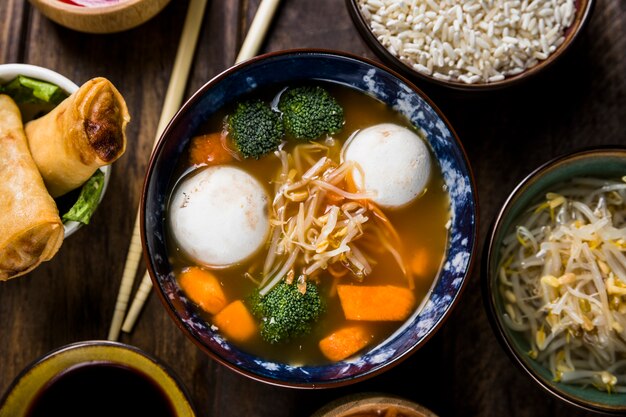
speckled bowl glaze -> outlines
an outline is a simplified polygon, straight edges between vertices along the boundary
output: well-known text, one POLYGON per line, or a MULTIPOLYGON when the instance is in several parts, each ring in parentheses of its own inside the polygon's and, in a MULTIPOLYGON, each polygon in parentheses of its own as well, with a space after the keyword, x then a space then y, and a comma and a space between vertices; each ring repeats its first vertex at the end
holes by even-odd
POLYGON ((454 90, 469 92, 475 92, 497 90, 519 84, 542 73, 560 59, 571 47, 582 32, 591 18, 596 0, 575 0, 576 12, 573 22, 566 30, 564 35, 565 39, 548 58, 516 75, 507 76, 504 80, 489 83, 481 82, 470 84, 453 80, 445 80, 419 72, 387 49, 375 35, 361 12, 358 0, 345 0, 352 19, 362 37, 370 47, 384 62, 411 79, 418 81, 425 81, 431 84, 454 90))
POLYGON ((177 417, 195 417, 195 412, 188 393, 173 371, 161 361, 142 350, 136 347, 122 343, 102 340, 91 340, 68 344, 49 352, 28 365, 14 380, 0 402, 0 417, 24 417, 28 415, 29 408, 40 392, 52 380, 69 369, 87 364, 100 362, 111 363, 129 368, 143 374, 163 392, 177 417))
MULTIPOLYGON (((9 82, 19 75, 25 76, 51 83, 57 85, 70 95, 80 88, 79 86, 64 76, 50 69, 30 64, 14 63, 9 64, 0 64, 0 85, 9 82)), ((67 238, 83 227, 82 223, 74 221, 64 221, 64 237, 67 238)), ((111 164, 98 168, 104 175, 104 184, 100 199, 100 203, 105 195, 111 175, 111 164)), ((22 114, 24 124, 31 119, 28 114, 22 114)))
POLYGON ((590 176, 605 178, 621 178, 626 172, 626 147, 602 147, 590 149, 579 150, 559 156, 547 162, 530 173, 510 194, 492 223, 485 245, 482 266, 482 278, 483 298, 492 326, 502 345, 513 361, 539 385, 557 398, 584 409, 619 415, 626 415, 626 394, 609 394, 590 387, 586 388, 554 382, 550 372, 526 353, 531 349, 523 335, 508 328, 503 321, 504 305, 497 287, 497 267, 500 261, 500 249, 504 238, 515 225, 515 221, 525 210, 558 184, 575 177, 590 176))
POLYGON ((314 50, 291 50, 264 55, 239 64, 218 75, 202 87, 186 102, 167 127, 155 148, 146 175, 141 205, 141 235, 147 266, 155 287, 165 307, 179 327, 205 352, 229 368, 254 379, 277 385, 302 388, 316 388, 343 385, 367 378, 397 364, 425 343, 442 324, 461 294, 473 261, 476 243, 477 202, 471 169, 459 140, 444 116, 422 92, 402 77, 379 64, 341 52, 314 50), (405 115, 414 125, 425 131, 437 161, 441 166, 450 197, 452 211, 448 246, 442 268, 430 294, 421 307, 387 340, 355 359, 321 366, 293 366, 284 363, 270 362, 242 351, 225 340, 197 314, 193 305, 183 294, 177 284, 169 262, 164 217, 176 163, 191 138, 207 118, 219 109, 260 88, 279 86, 305 80, 321 80, 346 86, 373 96, 405 115))

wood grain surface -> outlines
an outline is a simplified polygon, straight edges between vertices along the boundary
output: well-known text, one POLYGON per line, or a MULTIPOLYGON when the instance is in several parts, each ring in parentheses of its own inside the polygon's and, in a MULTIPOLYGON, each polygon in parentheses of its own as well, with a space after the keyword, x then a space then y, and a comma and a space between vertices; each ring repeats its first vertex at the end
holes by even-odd
MULTIPOLYGON (((480 209, 478 259, 463 296, 445 325, 427 344, 399 366, 373 378, 347 387, 323 390, 294 390, 267 385, 245 378, 211 360, 183 335, 167 314, 156 296, 151 295, 133 332, 119 337, 121 342, 132 344, 162 359, 177 372, 189 392, 200 417, 217 416, 308 416, 328 402, 352 393, 379 392, 399 395, 428 407, 441 416, 581 417, 593 415, 556 400, 538 387, 508 359, 487 321, 480 290, 482 247, 489 225, 512 188, 537 166, 562 153, 594 145, 615 144, 626 145, 626 0, 598 0, 590 23, 569 54, 540 77, 514 89, 471 96, 444 90, 415 81, 447 116, 463 142, 474 172, 480 209)), ((97 75, 109 78, 125 96, 132 118, 128 128, 128 145, 125 155, 114 164, 108 191, 92 222, 66 241, 55 258, 25 277, 0 284, 0 396, 6 391, 13 378, 29 363, 50 350, 72 342, 106 338, 139 201, 144 176, 188 1, 174 0, 152 20, 130 31, 108 35, 87 35, 58 26, 33 9, 26 0, 4 0, 0 2, 0 63, 23 62, 52 68, 79 84, 97 75)), ((377 59, 358 34, 342 0, 285 0, 278 10, 261 52, 303 47, 331 48, 377 59)), ((186 98, 207 81, 232 65, 259 0, 209 0, 187 89, 186 98)))

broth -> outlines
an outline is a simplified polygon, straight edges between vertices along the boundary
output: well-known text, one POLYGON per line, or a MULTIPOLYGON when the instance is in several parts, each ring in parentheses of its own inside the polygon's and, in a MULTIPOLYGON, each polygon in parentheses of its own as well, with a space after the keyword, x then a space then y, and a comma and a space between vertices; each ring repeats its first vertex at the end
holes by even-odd
MULTIPOLYGON (((447 244, 447 224, 450 219, 450 205, 440 168, 433 157, 433 163, 426 192, 415 201, 401 208, 383 211, 394 226, 404 247, 408 265, 415 269, 413 293, 417 301, 415 309, 427 295, 440 268, 447 244)), ((323 270, 318 280, 320 293, 326 302, 326 310, 309 334, 287 342, 272 344, 265 341, 258 335, 244 342, 235 343, 242 349, 266 359, 298 365, 312 365, 332 362, 320 352, 318 345, 320 340, 343 325, 354 324, 356 321, 347 321, 336 293, 336 284, 328 272, 323 270)), ((376 99, 343 86, 319 83, 331 93, 344 108, 345 123, 341 131, 332 137, 338 142, 330 151, 330 157, 338 160, 341 147, 354 131, 382 123, 392 123, 402 126, 412 128, 408 120, 376 99)), ((211 270, 219 280, 227 300, 245 300, 258 286, 251 280, 244 278, 244 274, 252 269, 256 271, 261 268, 266 256, 267 245, 250 259, 230 267, 211 270)), ((281 168, 280 160, 271 153, 259 159, 236 160, 229 163, 246 171, 261 183, 270 197, 270 205, 274 194, 273 180, 281 168)), ((392 254, 387 252, 378 257, 372 271, 363 281, 362 285, 388 285, 407 287, 407 280, 392 254)), ((388 337, 402 325, 401 321, 361 321, 371 339, 367 349, 371 349, 388 337)), ((170 261, 177 276, 188 266, 196 264, 174 242, 169 229, 170 261)), ((219 132, 222 128, 224 119, 233 109, 229 108, 215 115, 200 129, 200 133, 219 132)), ((177 183, 189 171, 190 165, 186 154, 178 168, 177 183)), ((274 90, 256 96, 270 102, 278 91, 274 90)), ((360 284, 348 274, 338 283, 360 284)), ((290 153, 297 144, 288 141, 284 149, 290 153)), ((211 324, 213 316, 199 309, 203 317, 211 324)))

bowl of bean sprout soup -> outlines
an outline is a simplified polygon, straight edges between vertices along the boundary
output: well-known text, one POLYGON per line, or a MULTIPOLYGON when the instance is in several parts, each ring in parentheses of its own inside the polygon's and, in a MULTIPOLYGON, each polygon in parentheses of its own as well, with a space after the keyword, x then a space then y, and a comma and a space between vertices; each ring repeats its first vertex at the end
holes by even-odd
POLYGON ((626 147, 600 147, 580 150, 554 158, 529 174, 511 193, 492 223, 483 255, 483 298, 493 328, 501 343, 514 362, 541 386, 556 397, 584 409, 624 415, 626 407, 626 147))
POLYGON ((423 93, 383 66, 342 52, 309 49, 284 51, 263 55, 229 69, 206 83, 183 107, 157 144, 145 181, 142 203, 142 238, 149 271, 166 310, 184 333, 206 353, 230 369, 259 381, 286 387, 316 389, 350 384, 390 369, 421 347, 442 324, 459 298, 474 260, 477 208, 472 173, 461 144, 451 126, 423 93))

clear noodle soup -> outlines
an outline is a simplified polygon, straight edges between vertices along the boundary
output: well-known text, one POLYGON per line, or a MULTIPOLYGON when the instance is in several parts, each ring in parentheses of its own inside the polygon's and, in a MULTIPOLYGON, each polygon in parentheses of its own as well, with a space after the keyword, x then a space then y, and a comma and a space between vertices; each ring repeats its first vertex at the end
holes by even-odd
MULTIPOLYGON (((417 131, 406 118, 376 99, 343 86, 317 83, 329 92, 343 109, 345 120, 339 132, 323 135, 313 140, 294 140, 286 134, 278 149, 259 158, 244 158, 237 150, 228 127, 228 120, 236 109, 235 104, 212 116, 201 128, 197 137, 207 134, 219 137, 219 152, 202 163, 192 163, 199 148, 208 149, 213 145, 195 147, 191 145, 179 163, 170 201, 175 201, 178 184, 216 166, 234 168, 246 173, 260 185, 267 197, 269 228, 261 246, 249 256, 225 266, 200 261, 178 243, 175 227, 168 221, 168 240, 171 263, 181 287, 197 305, 199 314, 228 340, 247 352, 269 360, 300 365, 314 365, 343 360, 371 349, 391 335, 420 307, 441 267, 447 244, 450 204, 440 168, 427 144, 427 151, 432 161, 426 186, 417 198, 400 207, 384 208, 363 197, 371 195, 361 185, 353 185, 360 166, 351 164, 344 180, 333 182, 337 189, 314 179, 305 187, 293 187, 293 192, 277 196, 286 184, 297 184, 326 157, 321 169, 329 176, 337 175, 342 164, 342 148, 355 132, 380 124, 393 124, 414 132, 416 139, 426 144, 422 133, 417 131), (309 294, 313 284, 323 306, 322 312, 306 326, 307 331, 280 341, 268 340, 259 329, 272 324, 273 317, 255 315, 251 297, 271 285, 275 285, 264 296, 285 281, 297 287, 300 293, 309 294), (325 232, 329 234, 326 244, 307 249, 297 238, 318 237, 325 232), (216 282, 198 285, 199 280, 187 273, 191 267, 207 272, 216 282), (288 229, 300 218, 304 223, 312 211, 309 229, 302 231, 288 229), (305 206, 312 198, 314 183, 322 187, 317 205, 305 206), (352 251, 342 253, 342 239, 351 232, 355 234, 348 246, 352 251), (372 312, 372 317, 361 317, 360 303, 372 312), (339 223, 354 224, 357 218, 368 220, 355 226, 340 227, 339 223), (394 305, 406 305, 402 314, 392 311, 394 305), (338 217, 334 228, 330 226, 333 211, 338 217), (347 320, 345 309, 351 306, 355 310, 347 320), (243 334, 248 327, 254 328, 249 334, 243 334), (253 320, 240 321, 244 315, 253 320), (346 292, 345 299, 340 298, 341 291, 346 292), (228 332, 234 321, 236 329, 228 332), (333 250, 339 254, 330 259, 333 250), (365 288, 361 294, 355 288, 365 288)), ((259 92, 249 98, 275 106, 283 88, 259 92)), ((211 236, 221 246, 220 236, 211 236)), ((167 215, 172 218, 174 209, 170 207, 167 215)))

